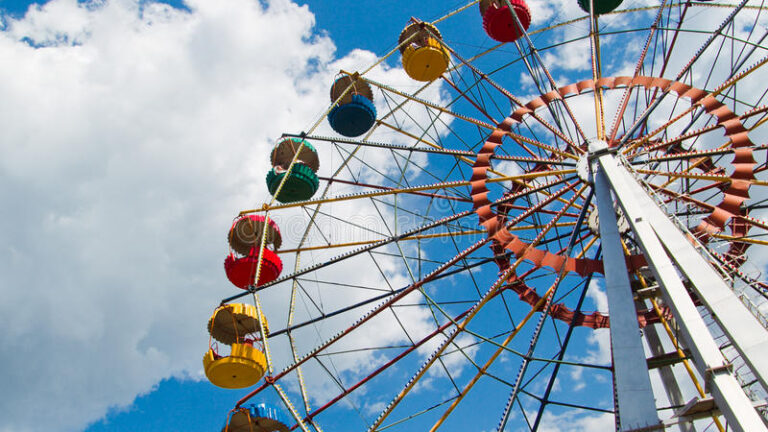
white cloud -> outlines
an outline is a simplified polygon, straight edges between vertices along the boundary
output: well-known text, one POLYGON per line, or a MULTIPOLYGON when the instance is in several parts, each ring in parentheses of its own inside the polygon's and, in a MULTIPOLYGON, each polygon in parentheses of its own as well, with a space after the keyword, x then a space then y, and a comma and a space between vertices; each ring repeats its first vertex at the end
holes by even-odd
MULTIPOLYGON (((81 4, 74 0, 56 0, 32 9, 22 19, 7 18, 0 39, 4 60, 0 75, 0 137, 3 210, 0 276, 4 299, 0 307, 3 396, 0 405, 0 430, 77 430, 104 415, 109 407, 130 404, 137 395, 147 392, 163 377, 198 375, 206 346, 205 321, 217 301, 232 291, 223 274, 226 229, 237 210, 268 200, 263 178, 268 168, 267 151, 282 131, 297 131, 324 109, 332 76, 342 67, 351 68, 373 63, 374 54, 358 50, 337 62, 332 41, 316 33, 311 12, 286 0, 213 2, 188 0, 189 12, 163 5, 126 0, 81 4), (30 420, 39 406, 46 406, 47 415, 30 420)), ((405 79, 401 69, 380 68, 375 74, 390 82, 405 79)), ((402 314, 417 329, 425 317, 417 311, 402 314)), ((330 172, 331 156, 326 153, 322 172, 330 172)), ((439 97, 441 91, 435 86, 425 97, 439 97)), ((401 340, 403 334, 392 334, 386 340, 401 340)))
MULTIPOLYGON (((596 329, 588 335, 587 339, 588 347, 586 355, 580 359, 588 364, 610 365, 612 356, 611 352, 610 333, 608 329, 596 329)), ((607 296, 603 287, 602 279, 592 279, 587 291, 587 295, 595 305, 597 311, 607 315, 608 307, 607 296)), ((581 377, 581 371, 579 371, 574 378, 581 377)))
POLYGON ((560 414, 553 414, 550 412, 545 413, 539 430, 546 432, 571 432, 604 431, 613 430, 615 426, 614 416, 610 414, 578 414, 573 411, 560 414))

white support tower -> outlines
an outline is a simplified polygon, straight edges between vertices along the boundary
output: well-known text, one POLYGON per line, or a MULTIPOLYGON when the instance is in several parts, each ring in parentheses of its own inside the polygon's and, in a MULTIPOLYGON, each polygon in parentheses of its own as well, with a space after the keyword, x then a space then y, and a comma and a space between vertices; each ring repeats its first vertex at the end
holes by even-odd
POLYGON ((643 414, 639 405, 648 404, 655 416, 655 403, 648 401, 647 374, 637 373, 639 365, 645 366, 645 357, 633 341, 640 339, 631 335, 632 323, 621 323, 620 318, 626 315, 631 322, 635 316, 624 311, 633 300, 628 289, 615 289, 626 285, 617 273, 627 274, 624 258, 616 252, 619 241, 612 201, 605 203, 611 191, 621 208, 659 286, 661 296, 674 315, 686 347, 690 350, 697 370, 704 379, 718 409, 725 417, 731 430, 746 432, 768 431, 761 417, 733 374, 732 365, 727 362, 692 298, 696 297, 711 314, 759 382, 765 387, 768 371, 768 332, 742 303, 696 246, 696 239, 684 233, 659 207, 649 193, 627 169, 602 140, 590 143, 590 155, 600 215, 600 233, 602 238, 607 290, 609 297, 618 416, 619 430, 647 430, 653 418, 650 413, 643 414), (636 404, 622 403, 626 400, 635 400, 636 404), (689 294, 682 280, 692 289, 689 294), (619 339, 624 345, 616 345, 619 339))

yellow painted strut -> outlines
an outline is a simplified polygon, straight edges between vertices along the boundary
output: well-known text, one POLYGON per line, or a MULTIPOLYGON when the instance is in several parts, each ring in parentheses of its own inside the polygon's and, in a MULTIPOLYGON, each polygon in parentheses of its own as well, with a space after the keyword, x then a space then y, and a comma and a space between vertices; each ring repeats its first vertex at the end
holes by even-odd
MULTIPOLYGON (((733 178, 723 175, 699 174, 687 172, 670 172, 650 170, 639 169, 634 172, 641 174, 655 175, 676 178, 684 178, 700 180, 709 180, 711 181, 728 183, 733 181, 733 178)), ((754 185, 767 186, 768 182, 754 179, 744 179, 739 181, 745 181, 754 185)))
MULTIPOLYGON (((471 185, 471 181, 458 181, 454 182, 446 182, 400 189, 376 191, 332 198, 327 198, 294 203, 289 203, 271 206, 266 204, 261 208, 257 209, 244 210, 240 212, 241 217, 243 215, 293 207, 298 207, 326 203, 337 202, 382 196, 402 194, 404 193, 469 186, 471 185)), ((576 173, 576 169, 567 169, 563 170, 557 170, 522 174, 511 176, 504 176, 486 180, 487 183, 494 183, 551 176, 572 174, 576 173)))
MULTIPOLYGON (((280 250, 277 254, 281 254, 328 249, 359 246, 373 244, 387 239, 382 237, 382 239, 351 242, 305 247, 301 248, 280 250)), ((402 238, 398 241, 404 241, 419 240, 457 236, 483 234, 487 234, 486 230, 471 230, 469 231, 463 231, 443 233, 419 235, 415 235, 402 238)), ((525 226, 517 226, 509 228, 508 231, 516 231, 535 230, 543 228, 546 225, 529 225, 525 226)), ((554 227, 561 228, 575 225, 575 222, 567 222, 554 225, 554 227)))

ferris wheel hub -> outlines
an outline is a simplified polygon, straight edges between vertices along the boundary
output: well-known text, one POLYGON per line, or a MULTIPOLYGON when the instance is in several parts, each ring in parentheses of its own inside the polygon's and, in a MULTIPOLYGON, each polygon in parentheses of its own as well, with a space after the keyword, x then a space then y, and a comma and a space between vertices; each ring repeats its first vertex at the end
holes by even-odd
POLYGON ((592 184, 593 182, 592 173, 589 165, 590 163, 588 154, 582 154, 579 158, 576 165, 577 174, 580 180, 586 183, 592 184))
POLYGON ((591 163, 600 155, 610 150, 608 143, 604 140, 595 138, 587 141, 587 153, 581 155, 576 166, 577 170, 577 174, 582 181, 586 183, 593 184, 594 180, 593 180, 591 163))
POLYGON ((608 145, 607 141, 600 139, 592 139, 587 142, 588 155, 592 156, 596 156, 596 155, 604 152, 609 149, 609 145, 608 145))

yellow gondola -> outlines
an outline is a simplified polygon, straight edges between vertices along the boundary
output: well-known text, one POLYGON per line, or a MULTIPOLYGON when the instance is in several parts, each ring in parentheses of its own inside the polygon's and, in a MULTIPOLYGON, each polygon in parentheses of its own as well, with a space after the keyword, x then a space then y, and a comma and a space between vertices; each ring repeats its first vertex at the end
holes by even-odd
POLYGON ((262 314, 259 320, 255 306, 244 304, 228 304, 218 307, 208 322, 208 328, 211 338, 209 349, 203 357, 203 363, 206 376, 214 385, 229 389, 249 387, 257 383, 263 376, 267 368, 265 356, 260 345, 261 326, 263 325, 265 334, 268 334, 268 323, 262 314), (213 340, 231 346, 230 354, 226 357, 219 354, 213 340))
POLYGON ((450 58, 449 53, 442 43, 440 32, 430 24, 422 22, 412 22, 400 34, 399 40, 403 66, 407 74, 415 80, 427 82, 438 78, 448 69, 450 58))

